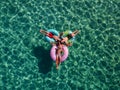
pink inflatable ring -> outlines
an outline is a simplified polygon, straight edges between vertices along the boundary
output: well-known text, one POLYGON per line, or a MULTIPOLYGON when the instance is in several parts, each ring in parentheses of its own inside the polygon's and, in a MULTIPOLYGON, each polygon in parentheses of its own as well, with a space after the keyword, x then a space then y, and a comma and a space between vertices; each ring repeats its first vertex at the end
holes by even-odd
MULTIPOLYGON (((64 53, 61 58, 61 62, 65 61, 67 59, 68 55, 68 48, 65 46, 63 46, 63 51, 64 53)), ((50 54, 51 58, 55 61, 56 61, 56 52, 57 46, 53 46, 51 49, 50 54)))

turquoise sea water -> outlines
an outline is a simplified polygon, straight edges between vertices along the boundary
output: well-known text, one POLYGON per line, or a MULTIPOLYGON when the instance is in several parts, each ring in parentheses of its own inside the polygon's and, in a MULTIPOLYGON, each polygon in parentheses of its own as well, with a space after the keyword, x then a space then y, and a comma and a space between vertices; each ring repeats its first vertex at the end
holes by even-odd
POLYGON ((120 0, 1 0, 0 3, 0 90, 120 90, 120 0), (44 41, 43 35, 39 33, 40 28, 46 30, 51 28, 55 29, 61 32, 67 30, 73 31, 77 29, 81 31, 77 37, 76 35, 76 40, 73 45, 74 46, 69 47, 69 56, 66 61, 61 64, 59 70, 55 70, 55 62, 52 61, 49 54, 51 46, 49 43, 44 41))

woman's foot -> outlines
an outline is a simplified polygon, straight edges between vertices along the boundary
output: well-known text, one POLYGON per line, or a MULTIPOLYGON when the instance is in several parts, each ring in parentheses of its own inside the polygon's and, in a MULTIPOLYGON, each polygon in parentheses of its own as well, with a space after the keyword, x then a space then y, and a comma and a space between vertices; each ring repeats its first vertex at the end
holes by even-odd
POLYGON ((59 68, 59 66, 56 66, 57 71, 59 68))

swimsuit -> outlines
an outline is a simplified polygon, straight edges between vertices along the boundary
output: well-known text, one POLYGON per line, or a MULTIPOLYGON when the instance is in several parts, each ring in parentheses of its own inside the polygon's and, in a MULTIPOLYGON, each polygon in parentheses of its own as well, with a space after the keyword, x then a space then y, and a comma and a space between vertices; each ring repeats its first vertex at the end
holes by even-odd
POLYGON ((69 40, 74 37, 70 34, 67 35, 68 40, 69 40))
POLYGON ((47 36, 50 38, 53 38, 53 33, 49 32, 47 36))

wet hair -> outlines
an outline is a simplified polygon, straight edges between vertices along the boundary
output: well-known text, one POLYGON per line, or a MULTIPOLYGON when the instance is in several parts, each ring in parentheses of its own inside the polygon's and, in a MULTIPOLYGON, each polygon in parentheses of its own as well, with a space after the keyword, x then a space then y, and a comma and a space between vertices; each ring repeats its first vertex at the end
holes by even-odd
POLYGON ((67 35, 68 40, 69 40, 74 37, 70 34, 67 35))

